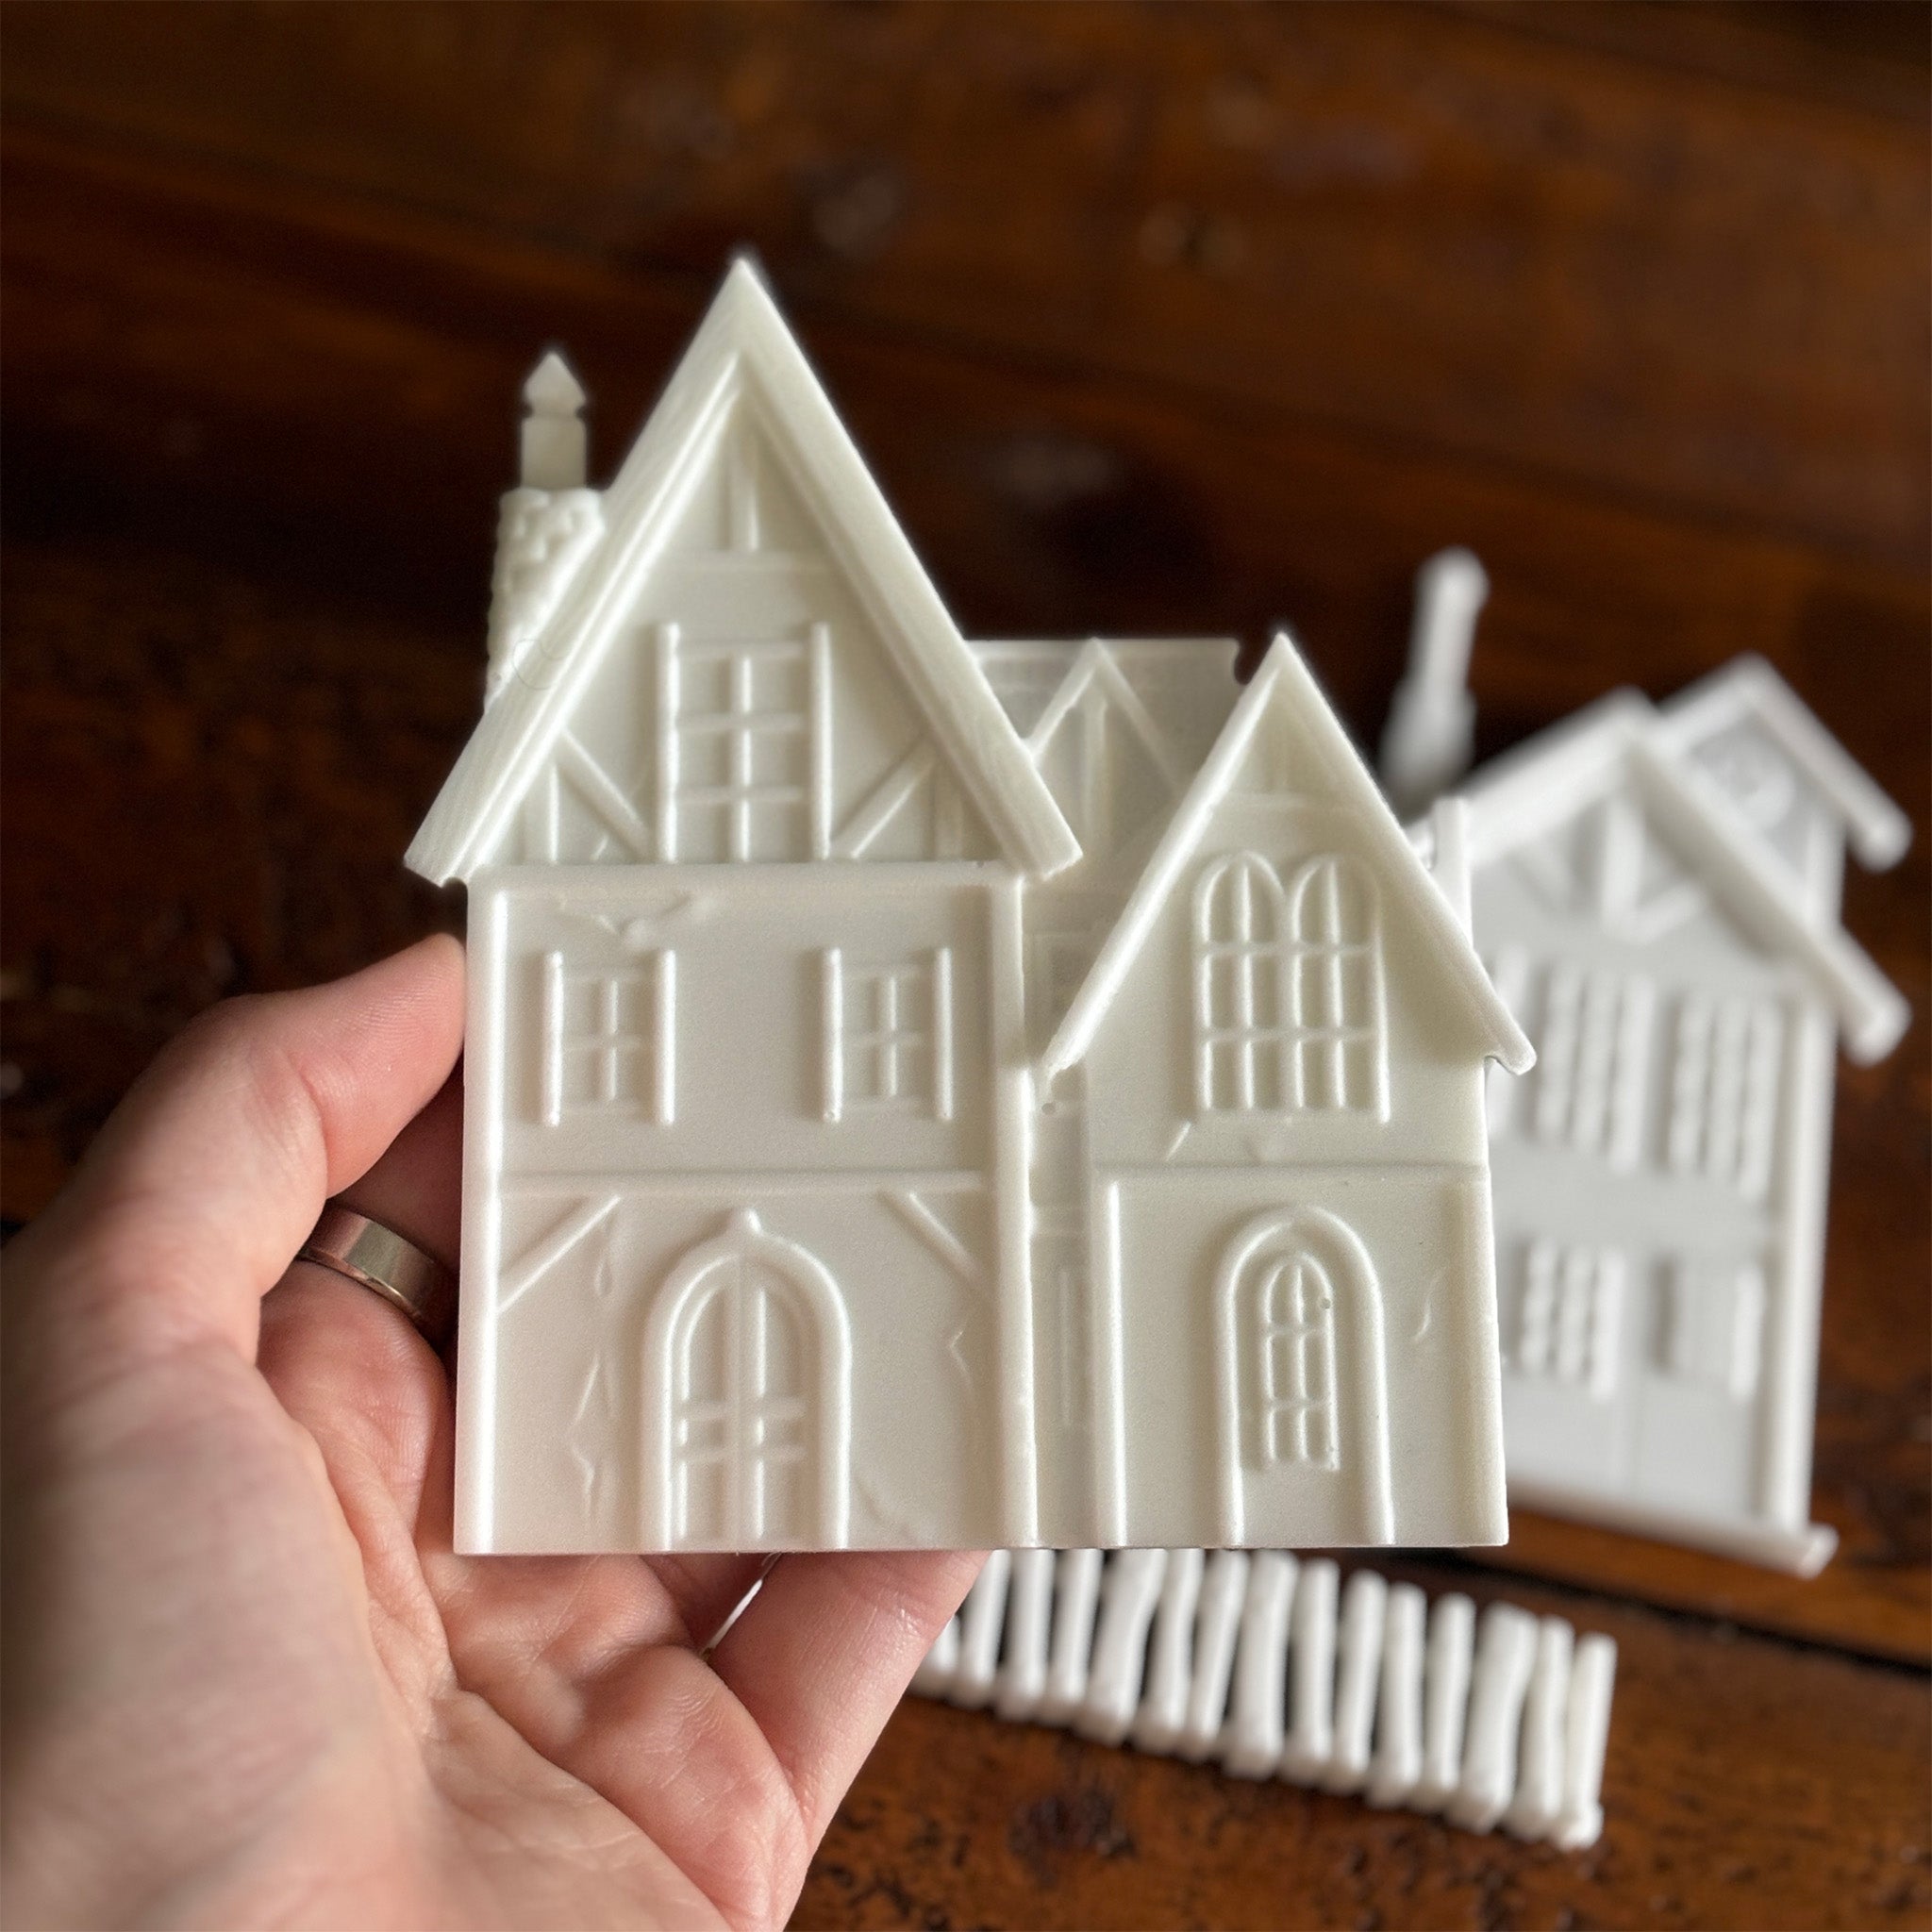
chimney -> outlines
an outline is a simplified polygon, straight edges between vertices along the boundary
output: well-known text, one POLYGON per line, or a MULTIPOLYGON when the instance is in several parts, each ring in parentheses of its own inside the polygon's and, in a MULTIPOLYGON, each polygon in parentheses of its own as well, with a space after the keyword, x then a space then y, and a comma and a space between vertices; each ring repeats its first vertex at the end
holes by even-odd
POLYGON ((1381 780, 1399 816, 1407 818, 1422 810, 1466 772, 1473 753, 1474 706, 1467 689, 1467 675, 1476 620, 1489 593, 1489 580, 1478 559, 1467 548, 1448 548, 1430 558, 1419 571, 1407 671, 1396 690, 1381 744, 1381 780))
POLYGON ((583 391, 561 356, 553 350, 543 356, 525 384, 519 485, 502 498, 489 628, 486 702, 495 697, 543 630, 602 532, 600 493, 586 487, 587 447, 583 391))
POLYGON ((581 416, 586 395, 563 359, 555 350, 545 353, 525 384, 523 394, 528 409, 522 425, 520 483, 525 488, 552 491, 584 487, 587 468, 586 428, 581 416))

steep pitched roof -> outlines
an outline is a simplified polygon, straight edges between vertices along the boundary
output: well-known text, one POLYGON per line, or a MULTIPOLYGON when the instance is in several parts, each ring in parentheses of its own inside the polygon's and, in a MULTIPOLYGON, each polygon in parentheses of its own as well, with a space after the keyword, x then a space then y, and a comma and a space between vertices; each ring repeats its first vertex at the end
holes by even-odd
POLYGON ((767 425, 808 488, 828 546, 853 584, 935 737, 1007 855, 1024 873, 1047 876, 1077 859, 1079 847, 756 271, 742 258, 735 263, 603 503, 604 532, 477 726, 408 852, 407 864, 441 883, 476 866, 558 733, 639 581, 659 556, 718 425, 741 389, 755 391, 767 425))
POLYGON ((1770 663, 1747 653, 1667 701, 1661 708, 1665 735, 1673 743, 1687 743, 1740 710, 1751 717, 1814 786, 1841 823, 1854 854, 1867 870, 1886 870, 1902 858, 1911 841, 1911 821, 1846 752, 1770 663))
POLYGON ((1041 1059, 1047 1078, 1080 1060, 1190 860, 1196 851, 1272 705, 1290 704, 1307 731, 1324 775, 1347 800, 1372 850, 1388 873, 1407 883, 1433 952, 1488 1040, 1488 1051, 1516 1074, 1527 1071, 1536 1058, 1528 1041, 1489 979, 1454 908, 1427 871, 1285 631, 1276 636, 1145 868, 1122 915, 1041 1059))
MULTIPOLYGON (((1793 880, 1702 770, 1681 753, 1674 717, 1662 717, 1639 692, 1621 690, 1496 760, 1461 789, 1471 813, 1471 864, 1476 868, 1502 858, 1605 788, 1624 777, 1706 885, 1748 931, 1807 975, 1837 1012, 1849 1057, 1864 1064, 1890 1053, 1909 1020, 1909 1004, 1840 925, 1814 918, 1793 880)), ((1806 710, 1804 722, 1864 784, 1870 784, 1806 710)), ((1866 816, 1874 834, 1883 831, 1879 813, 1866 816)), ((1800 703, 1780 681, 1778 687, 1794 708, 1800 703)))
POLYGON ((1124 899, 1124 867, 1137 874, 1147 851, 1192 780, 1241 691, 1234 675, 1239 641, 1214 637, 1123 639, 1093 637, 1085 640, 972 641, 972 651, 1084 848, 1084 862, 1055 882, 1091 894, 1099 870, 1124 899), (1104 716, 1106 744, 1091 735, 1104 716))

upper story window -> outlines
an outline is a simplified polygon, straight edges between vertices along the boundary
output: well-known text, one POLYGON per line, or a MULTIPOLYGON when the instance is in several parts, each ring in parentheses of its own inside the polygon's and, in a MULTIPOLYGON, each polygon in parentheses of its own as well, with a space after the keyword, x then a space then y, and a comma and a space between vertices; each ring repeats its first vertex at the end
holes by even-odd
POLYGON ((827 856, 830 798, 828 628, 816 623, 798 637, 743 641, 691 641, 668 623, 658 631, 658 844, 664 860, 792 860, 827 856))
POLYGON ((951 1121, 954 1110, 954 1019, 951 948, 940 947, 920 955, 886 962, 858 961, 837 947, 822 953, 824 1119, 837 1123, 858 1110, 884 1108, 951 1121))
POLYGON ((1258 854, 1244 852, 1219 859, 1201 874, 1194 900, 1196 1099, 1202 1112, 1338 1110, 1388 1114, 1386 1031, 1377 910, 1373 883, 1359 866, 1339 856, 1324 856, 1306 864, 1285 890, 1272 864, 1258 854))
POLYGON ((1681 1175, 1697 1175, 1733 1187, 1749 1201, 1761 1201, 1768 1193, 1775 1141, 1783 1030, 1780 1009, 1769 999, 1692 993, 1677 1006, 1666 1154, 1671 1171, 1681 1175))
POLYGON ((1616 1167, 1634 1167, 1641 1152, 1654 1003, 1652 984, 1643 977, 1561 960, 1549 967, 1545 980, 1542 1023, 1528 1124, 1536 1139, 1607 1157, 1616 1167))
POLYGON ((666 1124, 675 1116, 675 954, 665 949, 615 968, 576 970, 559 951, 543 958, 541 1118, 548 1126, 588 1112, 626 1113, 666 1124))

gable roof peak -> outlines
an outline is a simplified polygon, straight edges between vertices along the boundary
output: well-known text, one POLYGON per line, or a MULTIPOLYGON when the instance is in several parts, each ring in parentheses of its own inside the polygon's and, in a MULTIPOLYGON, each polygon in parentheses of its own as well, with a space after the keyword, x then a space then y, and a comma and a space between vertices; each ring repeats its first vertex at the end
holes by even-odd
POLYGON ((1883 871, 1900 861, 1913 836, 1910 818, 1875 784, 1770 661, 1754 653, 1742 654, 1677 694, 1660 708, 1668 737, 1682 744, 1742 713, 1754 720, 1809 781, 1840 821, 1854 855, 1867 870, 1883 871))
POLYGON ((1462 995, 1486 1040, 1485 1052, 1517 1074, 1527 1070, 1536 1057, 1524 1034, 1491 984, 1454 908, 1420 858, 1284 626, 1278 631, 1150 858, 1125 907, 1043 1056, 1042 1072, 1048 1079, 1083 1058, 1150 933, 1238 776, 1264 719, 1278 707, 1288 707, 1307 736, 1309 751, 1347 803, 1367 857, 1409 888, 1410 902, 1425 931, 1429 952, 1462 995))
MULTIPOLYGON (((498 699, 488 708, 410 847, 405 862, 437 882, 465 875, 477 865, 554 742, 641 583, 656 566, 689 492, 695 466, 708 458, 747 379, 756 385, 762 430, 777 443, 825 543, 936 741, 1008 859, 1026 875, 1048 877, 1079 858, 1079 845, 748 256, 733 263, 612 484, 603 494, 599 537, 539 630, 519 647, 498 699)), ((560 462, 533 477, 526 454, 525 483, 555 489, 574 481, 560 462)))
POLYGON ((1769 707, 1752 711, 1795 758, 1794 741, 1814 735, 1815 771, 1828 774, 1847 814, 1876 800, 1865 822, 1878 848, 1884 850, 1885 814, 1897 811, 1762 659, 1750 658, 1726 667, 1658 709, 1633 691, 1614 691, 1483 767, 1460 791, 1472 813, 1471 864, 1477 869, 1499 862, 1613 789, 1633 797, 1652 815, 1681 858, 1762 945, 1793 962, 1834 1008, 1848 1057, 1862 1065, 1890 1053, 1910 1020, 1910 1006, 1836 921, 1815 917, 1797 880, 1777 859, 1688 749, 1713 722, 1730 723, 1740 696, 1769 707))

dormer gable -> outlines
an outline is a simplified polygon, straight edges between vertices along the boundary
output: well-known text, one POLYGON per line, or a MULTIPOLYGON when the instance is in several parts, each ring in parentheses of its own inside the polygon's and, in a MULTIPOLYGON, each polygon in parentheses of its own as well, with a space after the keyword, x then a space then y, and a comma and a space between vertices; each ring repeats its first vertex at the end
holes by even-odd
MULTIPOLYGON (((1850 1058, 1867 1063, 1890 1051, 1910 1017, 1907 1004, 1836 919, 1839 847, 1833 843, 1825 872, 1806 872, 1804 851, 1765 835, 1796 795, 1797 769, 1774 777, 1775 810, 1752 814, 1749 774, 1727 775, 1724 734, 1762 712, 1733 707, 1740 691, 1712 679, 1684 708, 1660 714, 1638 692, 1619 691, 1491 763, 1467 786, 1472 869, 1510 866, 1549 911, 1573 916, 1623 947, 1648 947, 1709 908, 1749 943, 1790 963, 1833 1008, 1850 1058)), ((1849 833, 1855 848, 1876 862, 1899 856, 1908 826, 1854 766, 1806 711, 1803 719, 1836 756, 1805 757, 1778 739, 1822 798, 1835 794, 1831 839, 1849 833)), ((1816 800, 1790 822, 1816 829, 1816 800)))
MULTIPOLYGON (((1357 993, 1323 994, 1336 1009, 1321 1024, 1294 1019, 1299 989, 1273 983, 1274 974, 1298 974, 1295 955, 1322 951, 1345 979, 1360 957, 1365 1011, 1381 999, 1379 950, 1390 940, 1407 949, 1431 985, 1431 1000, 1460 1015, 1472 1060, 1491 1055, 1518 1072, 1534 1059, 1527 1041, 1487 978, 1457 910, 1422 863, 1286 633, 1276 637, 1151 857, 1115 928, 1041 1058, 1048 1080, 1083 1059, 1148 943, 1174 906, 1185 903, 1194 954, 1199 1107, 1209 1111, 1220 1105, 1224 1076, 1211 1057, 1217 1029, 1216 960, 1234 961, 1235 1005, 1264 968, 1289 1054, 1264 1056, 1276 1111, 1306 1106, 1387 1112, 1386 1078, 1364 1055, 1350 1058, 1341 1011, 1357 993), (1294 1033, 1334 1033, 1314 1091, 1296 1068, 1294 1033), (1271 957, 1257 963, 1246 955, 1265 942, 1271 957)), ((1255 1107, 1255 1065, 1238 1040, 1228 1077, 1243 1105, 1255 1107)))
POLYGON ((1840 907, 1843 852, 1847 846, 1864 868, 1879 872, 1898 862, 1910 843, 1910 820, 1859 767, 1768 662, 1753 655, 1735 659, 1659 708, 1658 738, 1709 783, 1713 793, 1802 891, 1816 920, 1834 923, 1840 907))
POLYGON ((1234 675, 1238 643, 1224 638, 1095 639, 1080 641, 974 641, 973 652, 1082 847, 1081 862, 1058 878, 1058 887, 1088 889, 1129 864, 1137 868, 1185 793, 1240 693, 1234 675))

